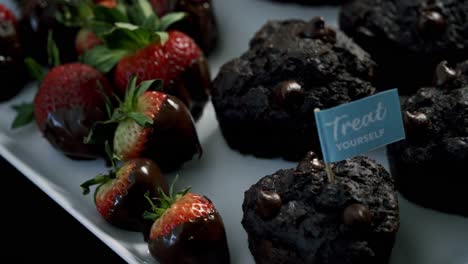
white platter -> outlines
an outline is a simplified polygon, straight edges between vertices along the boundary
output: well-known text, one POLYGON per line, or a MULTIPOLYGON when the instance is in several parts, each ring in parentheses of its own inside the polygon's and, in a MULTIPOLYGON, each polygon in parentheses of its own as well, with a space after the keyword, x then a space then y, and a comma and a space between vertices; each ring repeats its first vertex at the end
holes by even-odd
MULTIPOLYGON (((10 106, 15 103, 32 100, 35 86, 30 84, 25 91, 11 101, 0 105, 0 154, 114 251, 129 263, 155 263, 148 252, 146 244, 139 233, 126 232, 115 228, 105 222, 96 211, 91 196, 82 197, 79 184, 106 169, 103 161, 72 161, 53 149, 39 133, 34 124, 15 131, 8 129, 15 115, 10 106)), ((195 192, 204 194, 211 198, 222 215, 226 228, 232 264, 250 264, 254 262, 248 249, 246 234, 241 225, 243 192, 262 177, 279 169, 294 167, 295 164, 279 160, 257 159, 251 156, 243 156, 229 149, 220 133, 212 106, 208 105, 197 127, 204 150, 204 155, 201 160, 188 163, 183 169, 168 176, 169 182, 177 172, 182 176, 178 184, 179 188, 190 184, 195 192)), ((391 264, 468 264, 468 219, 444 214, 421 208, 401 198, 401 227, 394 250, 391 264)), ((269 19, 299 18, 309 19, 317 15, 323 16, 332 24, 336 25, 337 9, 308 7, 273 3, 266 0, 214 0, 222 38, 220 48, 210 59, 213 77, 224 62, 239 55, 247 49, 249 40, 260 26, 269 19)), ((368 154, 388 167, 384 149, 368 154)), ((11 6, 11 0, 0 0, 0 2, 11 6)))

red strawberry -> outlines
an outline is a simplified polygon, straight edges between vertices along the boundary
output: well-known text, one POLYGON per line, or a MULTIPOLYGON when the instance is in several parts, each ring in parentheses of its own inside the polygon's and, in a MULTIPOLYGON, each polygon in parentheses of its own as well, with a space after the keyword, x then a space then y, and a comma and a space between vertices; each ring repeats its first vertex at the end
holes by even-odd
POLYGON ((17 28, 18 25, 17 20, 15 16, 11 10, 10 10, 4 5, 0 3, 0 23, 9 22, 13 23, 13 25, 17 28))
POLYGON ((117 4, 117 1, 115 0, 94 0, 94 3, 104 6, 108 8, 115 8, 117 4))
POLYGON ((161 195, 159 206, 158 208, 150 201, 154 212, 145 212, 145 218, 155 220, 150 231, 148 244, 149 250, 153 257, 162 264, 203 263, 223 264, 230 263, 229 251, 228 250, 224 225, 221 217, 211 201, 206 197, 191 193, 187 190, 177 194, 175 197, 171 196, 161 195))
POLYGON ((89 187, 93 185, 99 184, 94 195, 95 204, 98 211, 106 221, 120 228, 136 231, 142 231, 143 225, 143 220, 142 215, 149 207, 144 197, 147 192, 152 195, 159 195, 158 188, 164 192, 168 191, 167 183, 163 177, 158 166, 152 161, 148 159, 135 159, 124 163, 122 167, 115 169, 106 175, 100 175, 93 179, 86 182, 81 185, 84 194, 89 193, 89 187))
POLYGON ((157 162, 163 170, 170 170, 179 166, 190 159, 197 153, 201 154, 201 148, 191 115, 186 107, 181 101, 174 97, 161 92, 153 91, 144 91, 152 85, 152 81, 143 82, 140 86, 136 87, 136 78, 133 78, 129 85, 125 100, 115 112, 111 121, 118 122, 114 138, 114 149, 116 156, 123 160, 127 160, 139 157, 145 157, 150 158, 157 162))
POLYGON ((103 44, 103 42, 94 32, 84 29, 83 29, 78 32, 75 43, 75 47, 78 54, 81 55, 86 51, 91 49, 99 45, 103 44))
POLYGON ((0 78, 5 85, 3 85, 0 95, 0 101, 8 100, 17 94, 21 89, 27 79, 23 65, 24 58, 23 57, 23 52, 21 46, 16 19, 12 12, 0 3, 0 78))
POLYGON ((196 42, 206 54, 210 53, 216 46, 218 37, 218 31, 215 18, 213 5, 211 0, 151 0, 151 4, 158 16, 162 16, 170 12, 187 12, 187 18, 170 27, 172 28, 181 31, 193 38, 196 42))
POLYGON ((175 79, 197 59, 202 55, 201 50, 192 39, 183 33, 176 31, 170 31, 168 40, 165 44, 155 43, 151 44, 131 55, 125 57, 118 63, 115 71, 114 80, 117 87, 123 91, 125 90, 129 80, 132 75, 137 74, 141 80, 162 79, 167 87, 176 80, 175 79))
MULTIPOLYGON (((111 34, 103 35, 105 47, 95 48, 84 57, 85 62, 104 72, 109 72, 115 65, 114 82, 119 90, 124 92, 132 75, 137 75, 141 81, 155 79, 161 79, 164 83, 163 91, 176 96, 183 101, 197 118, 201 115, 202 109, 209 98, 209 90, 211 86, 211 79, 208 65, 202 52, 193 39, 181 32, 177 31, 164 32, 170 25, 184 17, 183 13, 170 13, 158 20, 151 7, 147 1, 137 1, 138 8, 132 6, 127 13, 133 14, 129 17, 130 22, 124 21, 113 23, 114 29, 107 31, 111 34), (132 21, 132 17, 140 17, 139 21, 132 21), (136 10, 145 10, 144 12, 135 14, 136 10)), ((124 13, 114 17, 125 17, 124 13)))
POLYGON ((84 144, 83 140, 89 133, 94 123, 106 119, 105 99, 100 90, 100 86, 106 94, 111 94, 111 88, 107 80, 101 73, 87 65, 76 63, 71 63, 58 66, 52 69, 44 78, 34 101, 34 114, 39 128, 52 145, 62 151, 67 155, 77 158, 92 158, 97 156, 101 151, 101 146, 84 144))

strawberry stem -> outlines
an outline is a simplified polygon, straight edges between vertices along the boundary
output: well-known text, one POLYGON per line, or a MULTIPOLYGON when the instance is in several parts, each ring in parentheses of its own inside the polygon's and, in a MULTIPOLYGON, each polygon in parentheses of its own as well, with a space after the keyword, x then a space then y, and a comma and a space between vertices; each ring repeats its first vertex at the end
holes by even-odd
POLYGON ((170 187, 168 196, 159 186, 158 191, 160 198, 149 198, 149 192, 145 192, 145 197, 151 205, 151 212, 145 211, 143 218, 147 220, 155 220, 162 216, 167 209, 170 208, 175 201, 183 196, 188 193, 191 187, 190 187, 178 192, 174 197, 174 187, 180 175, 176 175, 176 176, 170 187), (159 207, 154 204, 153 200, 159 201, 158 202, 159 207))
POLYGON ((97 176, 96 177, 81 184, 80 187, 82 188, 83 194, 83 195, 87 195, 90 191, 90 188, 88 187, 99 184, 103 184, 116 177, 114 173, 112 173, 107 175, 102 174, 97 176))

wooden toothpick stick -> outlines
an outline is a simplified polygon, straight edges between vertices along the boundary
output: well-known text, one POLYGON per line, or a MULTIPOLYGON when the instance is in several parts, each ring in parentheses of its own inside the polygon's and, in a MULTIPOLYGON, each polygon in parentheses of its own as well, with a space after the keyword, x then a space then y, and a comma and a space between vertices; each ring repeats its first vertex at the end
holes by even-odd
MULTIPOLYGON (((333 171, 330 163, 323 162, 325 163, 325 170, 327 174, 328 182, 330 183, 334 183, 335 179, 335 175, 333 171)), ((319 112, 320 110, 319 108, 315 108, 314 111, 315 112, 319 112)))

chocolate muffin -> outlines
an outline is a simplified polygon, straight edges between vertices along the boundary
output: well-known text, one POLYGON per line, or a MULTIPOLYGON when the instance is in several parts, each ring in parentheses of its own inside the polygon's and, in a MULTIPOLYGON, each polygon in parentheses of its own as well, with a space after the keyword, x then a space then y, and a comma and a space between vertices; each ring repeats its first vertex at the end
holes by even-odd
POLYGON ((343 6, 341 10, 339 22, 341 29, 351 37, 369 53, 380 67, 376 73, 378 80, 378 88, 399 88, 401 93, 414 93, 418 87, 431 85, 431 74, 435 66, 442 60, 447 60, 451 63, 457 63, 468 58, 468 0, 418 0, 408 1, 354 0, 343 6))
POLYGON ((388 155, 391 167, 391 171, 396 180, 398 190, 404 196, 411 201, 423 206, 444 212, 468 216, 468 194, 466 190, 468 183, 468 178, 465 172, 468 168, 468 60, 454 68, 449 68, 445 62, 440 64, 437 68, 435 80, 437 84, 435 87, 421 88, 403 104, 403 112, 406 132, 407 136, 406 140, 388 146, 388 155))
POLYGON ((333 183, 329 182, 323 164, 314 153, 308 153, 307 157, 302 161, 296 169, 281 170, 260 180, 246 192, 243 207, 244 216, 242 223, 248 234, 249 247, 257 264, 270 263, 281 264, 285 263, 346 264, 381 264, 388 263, 399 226, 398 202, 392 178, 384 168, 369 158, 359 157, 333 164, 332 169, 336 175, 333 183))
POLYGON ((264 157, 275 157, 280 156, 292 160, 299 160, 311 149, 320 149, 315 123, 314 108, 325 109, 365 97, 375 92, 371 82, 375 65, 369 55, 341 32, 326 26, 323 18, 315 18, 308 22, 298 20, 270 21, 259 30, 250 43, 250 49, 241 56, 225 64, 214 81, 212 92, 212 99, 223 135, 231 147, 243 153, 264 157))

